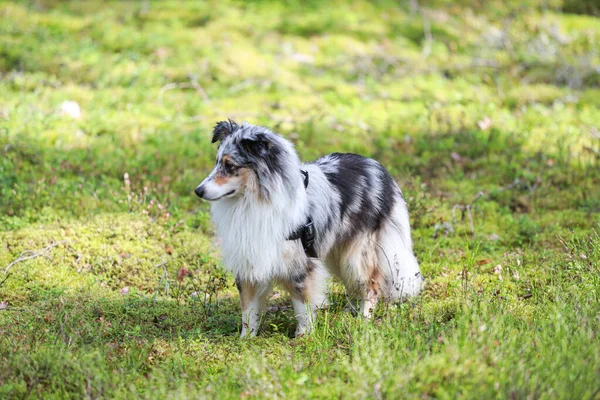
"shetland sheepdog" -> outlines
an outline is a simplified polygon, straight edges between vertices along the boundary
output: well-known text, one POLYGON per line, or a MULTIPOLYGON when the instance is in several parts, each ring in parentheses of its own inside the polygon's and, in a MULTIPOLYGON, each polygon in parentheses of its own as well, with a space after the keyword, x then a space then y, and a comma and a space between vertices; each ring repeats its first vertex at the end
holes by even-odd
POLYGON ((213 132, 212 143, 219 142, 215 168, 194 191, 199 197, 211 202, 211 216, 215 225, 225 267, 233 273, 240 294, 242 314, 241 337, 256 335, 260 319, 273 284, 282 285, 290 294, 297 320, 296 337, 309 333, 315 320, 318 308, 326 304, 328 280, 330 273, 341 280, 350 296, 360 300, 359 314, 370 318, 378 301, 393 301, 416 295, 423 289, 424 281, 413 252, 407 205, 399 187, 384 167, 376 161, 356 154, 333 153, 308 163, 301 163, 292 143, 281 136, 264 127, 229 120, 217 123, 213 132))

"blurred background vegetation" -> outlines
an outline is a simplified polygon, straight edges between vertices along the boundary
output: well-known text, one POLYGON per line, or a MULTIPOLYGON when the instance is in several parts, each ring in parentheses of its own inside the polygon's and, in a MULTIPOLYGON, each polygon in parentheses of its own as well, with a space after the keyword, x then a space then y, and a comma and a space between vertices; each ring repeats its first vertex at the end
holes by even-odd
POLYGON ((598 296, 600 185, 600 5, 592 0, 478 1, 474 0, 348 1, 38 1, 0 1, 0 360, 0 393, 8 396, 141 397, 256 396, 275 392, 273 397, 426 397, 489 396, 597 398, 599 391, 598 296), (331 311, 313 337, 290 342, 294 319, 285 296, 276 294, 259 339, 252 343, 238 342, 239 310, 231 279, 221 271, 206 207, 192 192, 214 164, 215 147, 209 141, 214 122, 227 118, 265 125, 293 141, 305 161, 333 151, 350 151, 377 158, 399 182, 409 203, 416 252, 429 286, 418 302, 380 311, 374 326, 361 323, 342 311, 347 302, 335 284, 331 311))
MULTIPOLYGON (((398 174, 433 178, 455 161, 449 157, 461 135, 476 136, 476 131, 492 131, 496 141, 510 141, 531 153, 545 150, 584 153, 595 144, 599 116, 598 21, 594 16, 560 13, 563 7, 570 11, 595 13, 594 3, 538 1, 518 2, 277 2, 273 1, 227 2, 110 2, 45 2, 4 3, 0 56, 3 141, 14 149, 4 153, 1 204, 7 211, 0 220, 5 228, 19 227, 35 221, 53 220, 56 214, 76 216, 124 209, 111 192, 119 189, 126 171, 136 191, 144 187, 184 210, 200 207, 189 193, 212 162, 214 148, 208 144, 208 131, 215 121, 227 117, 264 124, 294 139, 303 158, 310 159, 330 151, 352 151, 376 156, 398 174), (77 101, 83 117, 71 118, 60 111, 63 101, 77 101)), ((517 176, 490 177, 493 184, 510 182, 517 176)))

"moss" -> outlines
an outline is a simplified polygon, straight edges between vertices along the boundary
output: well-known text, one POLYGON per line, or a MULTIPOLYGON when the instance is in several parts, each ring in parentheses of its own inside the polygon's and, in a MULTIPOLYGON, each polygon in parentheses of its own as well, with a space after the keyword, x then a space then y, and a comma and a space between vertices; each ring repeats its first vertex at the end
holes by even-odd
POLYGON ((600 248, 599 240, 598 105, 597 48, 600 24, 594 16, 561 13, 568 2, 420 1, 418 10, 392 2, 264 2, 126 2, 11 2, 0 4, 0 361, 0 397, 236 398, 505 397, 595 397, 600 356, 597 340, 600 248), (216 121, 227 117, 267 125, 293 141, 303 159, 313 159, 331 151, 351 151, 377 158, 399 182, 410 208, 415 251, 428 284, 422 297, 399 305, 380 305, 372 322, 355 319, 340 283, 332 283, 329 309, 322 312, 313 335, 291 340, 296 321, 287 294, 273 300, 256 341, 238 341, 239 307, 233 280, 220 267, 207 207, 192 191, 213 166, 215 150, 208 133, 216 121), (60 112, 62 102, 76 100, 83 112, 80 120, 60 112), (30 258, 4 268, 21 256, 30 258))

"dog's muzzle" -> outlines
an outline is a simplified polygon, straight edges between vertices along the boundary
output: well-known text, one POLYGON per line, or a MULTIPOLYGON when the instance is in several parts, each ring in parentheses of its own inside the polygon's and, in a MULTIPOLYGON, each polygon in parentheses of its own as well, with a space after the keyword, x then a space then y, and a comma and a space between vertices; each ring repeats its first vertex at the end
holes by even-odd
POLYGON ((195 189, 195 193, 198 197, 203 198, 204 196, 204 189, 201 184, 200 186, 199 186, 195 189))

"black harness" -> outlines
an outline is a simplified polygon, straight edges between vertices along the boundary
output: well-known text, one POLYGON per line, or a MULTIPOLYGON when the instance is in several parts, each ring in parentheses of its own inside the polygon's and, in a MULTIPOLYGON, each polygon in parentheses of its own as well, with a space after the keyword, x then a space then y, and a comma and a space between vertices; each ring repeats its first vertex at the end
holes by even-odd
MULTIPOLYGON (((317 257, 316 251, 314 247, 315 236, 316 234, 312 218, 308 215, 307 222, 303 225, 299 226, 295 231, 291 233, 287 240, 296 240, 300 239, 303 246, 305 252, 307 256, 312 257, 317 257)), ((308 171, 300 170, 304 177, 304 185, 307 189, 309 182, 309 176, 308 171)))

